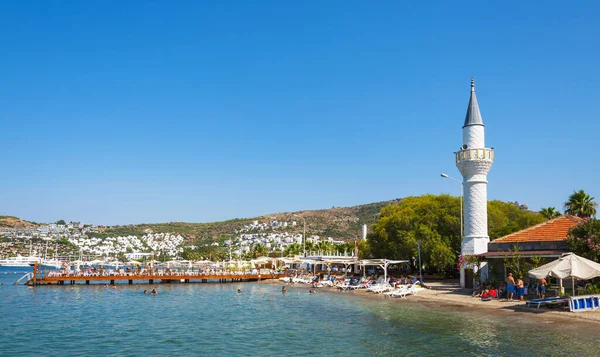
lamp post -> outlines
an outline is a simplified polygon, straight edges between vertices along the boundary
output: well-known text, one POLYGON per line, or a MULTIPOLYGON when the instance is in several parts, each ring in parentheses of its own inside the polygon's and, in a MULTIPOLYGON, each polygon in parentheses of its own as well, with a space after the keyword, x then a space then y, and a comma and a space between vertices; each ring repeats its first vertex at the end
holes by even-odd
POLYGON ((420 249, 420 241, 418 241, 418 252, 419 270, 419 280, 421 287, 423 287, 422 270, 421 258, 420 249))
POLYGON ((299 217, 301 216, 293 215, 296 217, 302 218, 303 220, 303 254, 305 258, 306 256, 306 249, 305 245, 306 241, 306 219, 303 217, 299 217))
POLYGON ((444 173, 443 172, 440 176, 444 178, 446 178, 456 182, 460 184, 460 231, 461 241, 463 237, 463 183, 460 181, 456 179, 451 177, 444 173))

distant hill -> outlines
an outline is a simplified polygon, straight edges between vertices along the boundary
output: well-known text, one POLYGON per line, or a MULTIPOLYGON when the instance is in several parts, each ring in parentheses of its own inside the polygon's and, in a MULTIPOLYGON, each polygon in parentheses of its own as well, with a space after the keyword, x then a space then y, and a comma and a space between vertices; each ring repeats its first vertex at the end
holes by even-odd
POLYGON ((23 220, 17 217, 11 216, 0 216, 0 227, 17 228, 36 228, 40 226, 38 223, 31 222, 23 220))
POLYGON ((173 233, 180 234, 191 241, 198 240, 207 242, 220 241, 228 238, 245 225, 255 221, 267 223, 271 220, 291 222, 295 220, 298 224, 294 227, 276 228, 264 232, 286 231, 292 233, 301 233, 303 229, 303 218, 305 219, 307 236, 314 235, 348 240, 360 237, 362 233, 362 224, 370 226, 377 221, 380 210, 385 206, 399 202, 399 199, 373 203, 349 207, 333 207, 329 209, 276 213, 250 218, 243 218, 211 223, 195 223, 175 222, 152 224, 143 224, 107 227, 99 233, 91 234, 90 236, 102 238, 103 237, 133 235, 142 236, 146 230, 150 230, 154 233, 173 233))

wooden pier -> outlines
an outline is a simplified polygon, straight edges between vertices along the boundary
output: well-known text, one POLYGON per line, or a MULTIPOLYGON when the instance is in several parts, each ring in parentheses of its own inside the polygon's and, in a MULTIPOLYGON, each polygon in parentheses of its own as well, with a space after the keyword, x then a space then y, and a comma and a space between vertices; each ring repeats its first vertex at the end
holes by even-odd
POLYGON ((62 274, 54 272, 50 274, 51 270, 43 269, 38 268, 36 263, 33 271, 32 278, 25 283, 27 285, 74 285, 79 282, 87 285, 91 282, 105 284, 114 284, 118 281, 127 281, 128 284, 139 283, 153 284, 158 282, 163 283, 205 283, 209 282, 218 283, 250 281, 258 281, 268 279, 278 279, 289 275, 282 273, 254 274, 218 273, 208 274, 197 271, 188 272, 176 271, 171 272, 161 271, 156 271, 152 273, 139 274, 134 272, 128 273, 108 275, 104 274, 62 274))

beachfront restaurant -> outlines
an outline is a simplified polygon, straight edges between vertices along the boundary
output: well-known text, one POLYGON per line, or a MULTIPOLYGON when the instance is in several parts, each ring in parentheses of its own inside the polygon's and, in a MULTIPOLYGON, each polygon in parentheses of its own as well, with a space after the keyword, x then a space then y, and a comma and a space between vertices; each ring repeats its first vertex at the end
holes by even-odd
MULTIPOLYGON (((489 265, 488 274, 491 275, 487 278, 492 281, 504 281, 504 279, 511 270, 504 265, 504 259, 513 256, 519 256, 526 261, 536 257, 542 258, 540 265, 559 258, 568 251, 566 243, 566 238, 570 229, 580 223, 582 219, 578 217, 570 215, 561 215, 561 216, 510 234, 494 240, 488 243, 488 252, 484 254, 489 265)), ((523 278, 527 284, 528 277, 526 276, 523 278)))

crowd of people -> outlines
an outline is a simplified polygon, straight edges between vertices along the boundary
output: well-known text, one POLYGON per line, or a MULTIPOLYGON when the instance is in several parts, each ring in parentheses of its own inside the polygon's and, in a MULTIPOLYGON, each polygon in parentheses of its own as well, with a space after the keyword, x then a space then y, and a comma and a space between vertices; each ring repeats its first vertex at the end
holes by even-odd
POLYGON ((523 279, 519 276, 515 278, 512 273, 508 273, 504 283, 499 286, 486 285, 473 292, 473 296, 478 297, 485 301, 488 301, 494 298, 498 298, 505 297, 507 301, 524 301, 526 296, 526 295, 534 293, 536 298, 546 298, 548 282, 545 278, 538 279, 537 281, 533 281, 526 285, 523 279))
POLYGON ((79 269, 69 269, 47 270, 45 269, 38 271, 38 279, 45 277, 94 277, 141 276, 151 276, 155 277, 170 276, 176 277, 189 276, 216 276, 235 275, 237 276, 270 274, 277 275, 281 272, 271 269, 259 269, 239 270, 219 269, 209 268, 203 269, 199 268, 169 269, 171 268, 162 269, 138 266, 133 268, 128 267, 124 268, 106 268, 102 267, 86 266, 85 268, 79 269))

